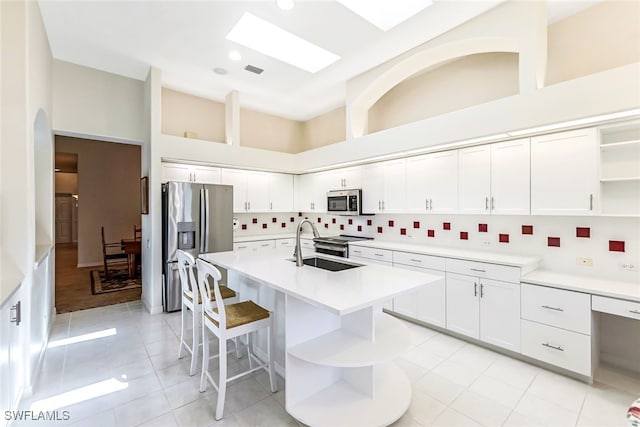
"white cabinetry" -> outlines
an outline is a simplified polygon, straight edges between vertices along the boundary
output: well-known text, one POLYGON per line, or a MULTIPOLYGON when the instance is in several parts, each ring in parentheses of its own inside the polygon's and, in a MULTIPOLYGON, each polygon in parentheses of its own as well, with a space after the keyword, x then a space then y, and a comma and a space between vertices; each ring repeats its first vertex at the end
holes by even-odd
POLYGON ((592 215, 597 209, 598 197, 597 174, 597 137, 595 128, 589 128, 535 137, 531 138, 531 213, 543 215, 592 215))
POLYGON ((406 202, 406 164, 405 159, 400 159, 367 165, 362 166, 363 213, 400 213, 405 212, 406 202))
POLYGON ((232 185, 234 189, 234 212, 290 212, 293 208, 293 183, 291 175, 270 173, 265 172, 228 169, 223 169, 221 173, 221 184, 232 185))
POLYGON ((221 172, 220 168, 204 166, 198 166, 185 164, 162 162, 162 181, 165 182, 169 181, 190 182, 208 184, 219 184, 221 172))
MULTIPOLYGON (((349 246, 349 258, 356 259, 360 258, 368 261, 366 262, 388 266, 392 266, 393 256, 393 252, 389 250, 355 246, 349 246)), ((383 303, 383 308, 389 310, 393 310, 393 300, 390 300, 383 303)))
POLYGON ((515 267, 501 266, 468 261, 454 260, 447 260, 446 289, 446 303, 447 313, 446 328, 451 330, 494 345, 518 352, 520 351, 520 330, 519 326, 520 312, 520 300, 519 269, 515 267))
POLYGON ((257 241, 251 241, 234 243, 233 248, 234 251, 248 251, 259 252, 274 249, 276 248, 275 240, 261 240, 257 241))
POLYGON ((457 171, 458 153, 456 149, 427 155, 406 158, 406 200, 407 212, 426 213, 456 213, 458 208, 458 180, 457 171))
POLYGON ((295 206, 297 211, 302 212, 326 212, 327 205, 326 194, 329 189, 328 184, 329 176, 325 173, 311 173, 297 176, 295 182, 295 206))
POLYGON ((459 187, 459 212, 475 214, 529 214, 530 184, 530 149, 528 138, 514 141, 486 145, 459 150, 459 165, 458 169, 459 187))
POLYGON ((17 291, 5 301, 0 310, 0 342, 2 345, 0 352, 0 386, 0 406, 3 410, 16 410, 23 390, 24 376, 25 369, 28 369, 29 359, 28 355, 23 353, 22 348, 22 335, 25 323, 15 323, 16 316, 21 317, 18 311, 21 310, 21 286, 17 291))
POLYGON ((294 198, 293 175, 277 173, 273 173, 269 175, 269 212, 293 212, 294 210, 293 204, 294 198))
POLYGON ((362 184, 362 169, 359 165, 355 167, 343 168, 329 171, 325 173, 327 177, 327 184, 328 186, 327 191, 341 189, 359 189, 362 184))

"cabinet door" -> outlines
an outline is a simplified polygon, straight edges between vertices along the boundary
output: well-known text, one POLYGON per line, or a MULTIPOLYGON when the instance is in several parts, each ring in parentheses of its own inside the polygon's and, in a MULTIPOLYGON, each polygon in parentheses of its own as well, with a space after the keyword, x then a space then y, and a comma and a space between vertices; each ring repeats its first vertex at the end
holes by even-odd
POLYGON ((478 214, 489 214, 491 172, 491 150, 489 144, 465 149, 458 150, 458 207, 459 213, 478 214))
POLYGON ((491 214, 519 215, 528 215, 530 211, 530 149, 529 138, 493 144, 491 144, 491 214))
POLYGON ((554 134, 531 138, 531 213, 545 215, 591 215, 596 211, 597 197, 597 139, 596 130, 592 128, 554 134))
POLYGON ((506 282, 502 282, 488 279, 480 279, 480 339, 491 344, 516 352, 520 352, 520 285, 506 282))
POLYGON ((311 174, 305 174, 303 175, 299 175, 294 177, 294 200, 295 210, 299 212, 308 212, 311 210, 312 196, 312 178, 311 174))
POLYGON ((201 166, 194 166, 192 169, 193 176, 194 178, 194 182, 206 184, 221 184, 221 172, 220 168, 201 166))
POLYGON ((415 292, 395 298, 393 302, 393 311, 406 315, 427 323, 441 327, 445 327, 446 318, 445 313, 446 302, 445 297, 445 273, 441 271, 398 264, 394 264, 395 267, 437 275, 442 277, 441 281, 424 286, 419 290, 415 292))
POLYGON ((470 276, 466 276, 452 273, 446 273, 446 328, 455 332, 477 339, 479 338, 479 291, 480 286, 479 279, 470 276))
POLYGON ((458 193, 457 170, 457 158, 458 154, 457 149, 445 152, 428 155, 429 159, 428 166, 426 170, 426 180, 427 192, 429 200, 429 213, 453 213, 457 212, 458 193))
POLYGON ((192 171, 190 166, 181 164, 169 163, 162 163, 162 181, 165 182, 171 181, 184 182, 192 182, 192 171))
POLYGON ((429 166, 429 156, 425 155, 423 156, 410 157, 406 159, 406 204, 407 212, 424 213, 429 211, 427 184, 427 170, 429 166))
POLYGON ((363 213, 377 213, 382 212, 383 188, 383 171, 382 164, 378 163, 375 163, 362 166, 362 207, 363 213))
POLYGON ((248 211, 253 212, 269 212, 269 184, 270 174, 264 172, 250 171, 246 173, 246 196, 248 211))
POLYGON ((382 164, 383 172, 382 188, 383 200, 382 210, 386 213, 404 213, 406 206, 406 164, 405 159, 386 161, 382 164))
POLYGON ((221 183, 227 185, 233 185, 233 212, 247 212, 247 173, 246 171, 230 169, 223 169, 221 172, 221 183))
POLYGON ((294 189, 293 176, 288 174, 272 173, 274 174, 270 174, 269 185, 269 195, 270 201, 269 208, 271 212, 294 212, 294 189))
POLYGON ((357 189, 361 188, 362 184, 362 168, 359 166, 341 169, 341 177, 343 184, 343 188, 348 189, 357 189))
POLYGON ((312 190, 312 212, 322 213, 327 211, 327 192, 331 190, 330 185, 331 175, 325 172, 317 173, 311 174, 312 190))

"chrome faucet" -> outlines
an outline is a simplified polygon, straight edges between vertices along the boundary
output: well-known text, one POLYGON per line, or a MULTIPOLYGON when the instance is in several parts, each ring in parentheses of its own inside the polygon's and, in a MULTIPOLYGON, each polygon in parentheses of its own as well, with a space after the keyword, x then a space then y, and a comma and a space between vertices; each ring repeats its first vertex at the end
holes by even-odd
POLYGON ((296 244, 293 256, 295 257, 296 264, 297 268, 303 266, 303 262, 301 250, 301 244, 300 242, 302 226, 306 223, 308 223, 311 225, 314 237, 315 238, 321 237, 320 236, 317 229, 314 223, 310 219, 304 218, 306 219, 301 220, 297 227, 296 236, 296 244))

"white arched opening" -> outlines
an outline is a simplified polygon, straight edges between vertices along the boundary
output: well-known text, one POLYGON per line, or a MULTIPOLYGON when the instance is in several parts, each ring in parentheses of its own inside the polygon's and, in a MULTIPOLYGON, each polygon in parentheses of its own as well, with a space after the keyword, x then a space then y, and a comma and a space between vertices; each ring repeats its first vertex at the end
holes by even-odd
POLYGON ((474 38, 443 44, 414 54, 391 67, 376 78, 351 102, 349 125, 353 137, 363 136, 367 133, 368 123, 368 111, 384 94, 403 81, 417 74, 435 67, 446 62, 470 55, 482 53, 504 52, 509 53, 519 53, 520 49, 518 41, 512 38, 474 38))

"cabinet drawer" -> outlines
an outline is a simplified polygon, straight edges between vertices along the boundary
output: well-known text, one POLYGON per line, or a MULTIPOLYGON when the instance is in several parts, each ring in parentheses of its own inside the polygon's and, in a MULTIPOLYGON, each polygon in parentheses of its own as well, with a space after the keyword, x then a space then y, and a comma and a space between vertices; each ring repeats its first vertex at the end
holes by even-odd
POLYGON ((402 265, 426 268, 434 270, 445 271, 445 258, 413 253, 394 251, 393 254, 393 263, 402 265))
POLYGON ((355 246, 349 246, 349 257, 357 257, 364 258, 386 262, 391 263, 393 259, 392 251, 383 249, 378 249, 365 247, 355 246))
POLYGON ((300 241, 301 243, 301 247, 303 248, 314 249, 314 244, 313 240, 309 239, 302 239, 302 237, 300 241))
POLYGON ((591 334, 591 295, 582 293, 551 288, 523 283, 521 289, 521 300, 522 318, 533 321, 589 335, 591 334))
POLYGON ((586 376, 591 376, 591 336, 585 335, 525 320, 521 320, 522 354, 586 376))
POLYGON ((640 303, 607 297, 597 296, 592 296, 592 310, 640 320, 640 303))
POLYGON ((233 250, 236 251, 252 250, 253 248, 253 243, 255 242, 242 242, 240 243, 234 243, 233 246, 233 250))
POLYGON ((264 250, 273 249, 276 247, 275 242, 275 240, 266 240, 262 241, 259 241, 255 242, 255 246, 256 250, 264 250))
POLYGON ((291 238, 287 238, 289 239, 277 239, 276 242, 276 247, 280 248, 283 247, 294 247, 295 245, 295 239, 291 238))
POLYGON ((493 264, 471 261, 452 259, 447 258, 446 261, 446 271, 451 272, 484 278, 489 278, 497 280, 516 283, 520 283, 520 268, 516 267, 493 264))

